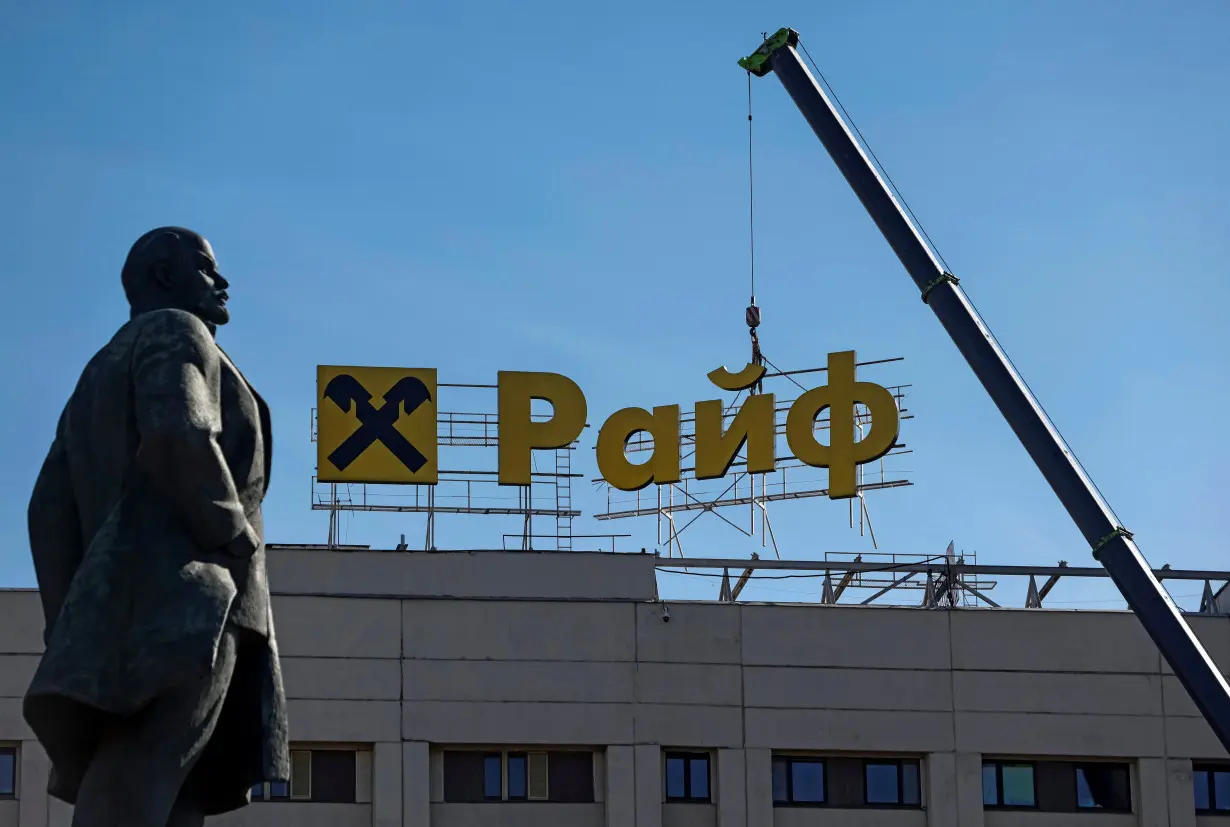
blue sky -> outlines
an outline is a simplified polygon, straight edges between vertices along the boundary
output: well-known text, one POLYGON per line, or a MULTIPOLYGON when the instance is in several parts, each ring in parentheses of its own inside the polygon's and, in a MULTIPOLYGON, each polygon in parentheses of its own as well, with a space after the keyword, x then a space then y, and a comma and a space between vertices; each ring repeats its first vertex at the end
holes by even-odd
MULTIPOLYGON (((317 363, 438 366, 442 381, 492 383, 498 369, 549 370, 572 376, 587 392, 593 425, 617 408, 712 399, 706 372, 745 361, 748 282, 746 76, 733 62, 782 24, 795 28, 1003 344, 1154 565, 1229 569, 1223 511, 1230 489, 1230 450, 1219 429, 1230 400, 1227 379, 1230 227, 1227 6, 1211 0, 1161 6, 1133 0, 1011 3, 960 2, 623 4, 419 2, 165 4, 130 0, 102 5, 51 1, 8 5, 0 31, 0 240, 10 312, 0 334, 0 378, 9 390, 0 438, 0 585, 33 585, 24 528, 25 505, 57 415, 84 363, 126 317, 118 273, 129 244, 151 226, 181 223, 208 236, 231 283, 234 323, 219 339, 273 407, 278 450, 265 520, 271 542, 323 542, 327 519, 309 508, 314 455, 308 432, 317 363)), ((938 555, 950 540, 982 562, 1091 565, 1087 547, 778 83, 771 77, 755 82, 758 286, 765 354, 784 369, 823 365, 827 351, 855 349, 861 359, 907 358, 866 378, 912 385, 908 472, 915 486, 869 497, 881 551, 938 555)), ((814 500, 773 510, 784 557, 870 550, 870 540, 847 527, 845 505, 814 500)), ((421 543, 422 519, 355 516, 344 525, 349 543, 421 543)), ((684 541, 689 555, 744 556, 755 547, 728 528, 697 524, 684 541)), ((509 523, 440 520, 438 545, 497 546, 509 523)), ((1050 604, 1113 609, 1110 584, 1067 582, 1050 604)), ((612 526, 581 519, 576 533, 634 532, 624 547, 656 546, 653 521, 612 526)), ((808 599, 820 584, 805 580, 754 584, 752 599, 808 599)), ((716 595, 717 584, 664 574, 663 591, 688 596, 716 595)), ((1001 582, 999 601, 1019 606, 1024 586, 1001 582)), ((584 483, 574 498, 590 514, 601 504, 584 483)), ((1178 584, 1171 591, 1189 606, 1200 585, 1178 584)))

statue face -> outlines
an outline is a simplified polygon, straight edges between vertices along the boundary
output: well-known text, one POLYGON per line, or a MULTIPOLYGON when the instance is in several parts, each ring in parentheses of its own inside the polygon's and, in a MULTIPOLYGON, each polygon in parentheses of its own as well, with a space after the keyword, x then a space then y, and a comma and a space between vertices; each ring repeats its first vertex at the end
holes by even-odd
POLYGON ((224 325, 231 319, 227 306, 229 282, 218 272, 215 256, 207 240, 199 238, 185 238, 181 258, 171 277, 174 283, 171 287, 181 300, 183 308, 190 311, 209 324, 224 325))

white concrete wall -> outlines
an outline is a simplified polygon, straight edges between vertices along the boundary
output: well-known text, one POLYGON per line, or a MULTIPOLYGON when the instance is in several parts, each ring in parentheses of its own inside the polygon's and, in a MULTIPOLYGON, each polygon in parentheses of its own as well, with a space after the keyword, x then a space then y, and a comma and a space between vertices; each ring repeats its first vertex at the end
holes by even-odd
MULTIPOLYGON (((222 820, 232 824, 307 823, 393 825, 578 824, 617 827, 794 827, 812 823, 959 826, 1089 824, 1090 815, 982 812, 981 756, 1122 758, 1135 764, 1133 816, 1097 815, 1100 824, 1190 827, 1221 821, 1194 816, 1190 761, 1227 757, 1131 614, 1037 610, 957 610, 670 603, 670 623, 662 621, 662 604, 643 600, 653 592, 652 558, 638 555, 567 555, 494 555, 274 552, 275 609, 294 740, 371 746, 369 803, 338 805, 263 803, 222 820), (445 805, 432 768, 432 744, 579 746, 603 751, 596 804, 445 805), (772 750, 905 754, 923 758, 923 811, 773 808, 769 769, 772 750), (662 747, 712 750, 713 805, 664 804, 662 747), (431 590, 450 592, 457 599, 430 599, 431 590), (570 593, 603 600, 558 600, 570 593)), ((0 591, 0 741, 20 742, 22 777, 17 801, 0 801, 0 827, 66 827, 71 811, 45 796, 46 760, 20 717, 20 699, 41 650, 41 613, 34 593, 0 591)), ((1195 616, 1192 625, 1222 669, 1230 668, 1230 620, 1195 616)))
POLYGON ((474 804, 432 804, 430 812, 431 827, 547 827, 601 827, 604 823, 603 804, 555 803, 516 802, 503 804, 478 803, 474 804))
POLYGON ((48 798, 45 793, 48 769, 45 753, 33 738, 21 715, 21 700, 37 665, 38 658, 42 651, 43 617, 37 594, 29 591, 0 591, 0 690, 0 744, 17 747, 16 799, 0 800, 0 827, 49 827, 48 798))
POLYGON ((713 774, 718 809, 716 819, 718 827, 747 827, 747 817, 748 801, 746 780, 747 776, 747 763, 745 750, 723 749, 717 752, 716 770, 713 774))
POLYGON ((634 747, 629 746, 612 746, 607 749, 605 757, 606 780, 605 785, 605 801, 606 805, 605 820, 606 827, 637 827, 637 813, 635 757, 634 747))
POLYGON ((1043 813, 1002 811, 1000 812, 986 812, 985 817, 985 827, 1081 827, 1091 820, 1096 821, 1097 827, 1136 827, 1140 823, 1134 814, 1107 814, 1043 813))
POLYGON ((662 806, 661 824, 665 827, 715 827, 717 820, 717 811, 715 806, 711 804, 693 803, 681 803, 669 802, 662 806))
POLYGON ((367 827, 371 824, 371 806, 361 804, 335 804, 288 802, 259 802, 235 812, 209 819, 206 823, 213 827, 367 827))
POLYGON ((927 813, 920 811, 869 809, 797 808, 776 808, 775 813, 775 827, 927 827, 928 823, 927 813))

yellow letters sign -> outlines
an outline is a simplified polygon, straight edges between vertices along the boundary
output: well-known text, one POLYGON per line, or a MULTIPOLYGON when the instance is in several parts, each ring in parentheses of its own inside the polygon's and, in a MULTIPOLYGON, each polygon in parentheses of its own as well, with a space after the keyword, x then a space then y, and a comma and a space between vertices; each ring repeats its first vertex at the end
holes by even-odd
POLYGON ((322 482, 351 482, 436 484, 438 480, 436 429, 436 409, 437 378, 435 369, 319 366, 317 370, 318 480, 322 482))
MULTIPOLYGON (((436 371, 432 369, 333 367, 318 367, 318 479, 323 482, 353 482, 435 484, 438 480, 436 433, 436 371)), ((878 385, 856 380, 854 351, 829 353, 827 384, 804 393, 791 404, 786 420, 785 437, 793 456, 808 466, 829 468, 829 498, 857 496, 856 467, 884 456, 895 444, 899 431, 899 412, 890 391, 878 385), (856 441, 855 405, 865 406, 871 429, 856 441), (825 409, 829 410, 828 444, 817 440, 816 418, 825 409)), ((498 481, 505 485, 530 485, 532 450, 565 448, 579 437, 586 424, 587 406, 583 391, 571 380, 559 374, 503 371, 498 374, 498 481), (550 416, 532 416, 533 400, 550 403, 550 416)), ((611 487, 627 491, 676 482, 681 478, 680 405, 664 405, 649 410, 628 407, 611 414, 599 430, 596 451, 599 472, 611 487), (631 463, 626 454, 627 441, 637 433, 649 433, 654 443, 647 462, 631 463)), ((739 452, 746 447, 746 471, 755 475, 773 472, 778 458, 775 396, 755 393, 746 397, 727 426, 729 411, 720 400, 695 402, 695 475, 701 480, 725 476, 739 452)), ((708 376, 723 391, 741 391, 756 385, 765 373, 764 366, 748 365, 734 374, 720 367, 708 376)))
POLYGON ((596 447, 597 461, 603 477, 612 487, 627 491, 639 490, 653 483, 661 485, 680 481, 680 410, 678 405, 656 406, 652 412, 639 408, 626 408, 611 414, 600 430, 596 447), (650 460, 642 464, 634 464, 627 459, 626 446, 629 439, 640 431, 652 435, 654 444, 650 460))
POLYGON ((808 391, 795 400, 787 414, 787 442, 797 458, 811 467, 829 467, 829 498, 856 497, 856 466, 879 459, 890 451, 899 433, 899 413, 891 393, 884 387, 871 383, 855 381, 855 352, 848 351, 828 354, 828 384, 808 391), (871 421, 870 431, 859 441, 855 441, 855 404, 862 404, 868 409, 871 421), (821 444, 815 437, 815 419, 826 407, 830 411, 829 445, 821 444))
MULTIPOLYGON (((836 499, 857 496, 856 467, 884 456, 893 446, 899 433, 899 414, 891 392, 877 384, 855 381, 855 353, 847 351, 828 354, 828 384, 806 392, 792 403, 787 416, 786 440, 795 457, 806 465, 829 468, 829 498, 836 499), (870 430, 861 440, 855 441, 855 404, 865 405, 870 416, 870 430), (816 418, 825 408, 829 410, 829 442, 825 445, 816 439, 816 418)), ((632 492, 653 483, 662 484, 677 482, 680 477, 680 422, 678 406, 661 406, 650 412, 640 408, 626 408, 612 414, 600 429, 596 453, 600 473, 611 487, 632 492), (648 462, 633 464, 626 458, 625 445, 629 438, 639 432, 651 433, 653 445, 648 462)), ((743 401, 728 427, 724 428, 728 410, 720 399, 695 402, 695 473, 698 480, 724 477, 739 452, 746 446, 746 472, 758 475, 776 470, 775 397, 771 394, 752 394, 743 401)), ((721 367, 708 375, 713 384, 726 391, 743 391, 759 383, 765 372, 764 367, 750 364, 734 374, 721 367)))
POLYGON ((587 412, 586 401, 580 388, 571 380, 558 374, 546 373, 501 371, 498 377, 498 480, 501 485, 529 485, 531 481, 531 449, 562 449, 576 439, 585 427, 587 412), (534 421, 531 416, 531 406, 534 399, 548 402, 552 407, 552 414, 548 420, 534 421))

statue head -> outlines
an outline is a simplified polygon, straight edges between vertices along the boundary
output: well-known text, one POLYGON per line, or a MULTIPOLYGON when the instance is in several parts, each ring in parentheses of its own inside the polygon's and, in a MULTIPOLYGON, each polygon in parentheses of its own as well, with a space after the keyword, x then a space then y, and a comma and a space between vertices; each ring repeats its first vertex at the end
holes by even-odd
POLYGON ((177 309, 192 313, 212 328, 227 323, 231 317, 226 306, 228 282, 218 271, 214 253, 207 240, 195 232, 180 227, 163 227, 148 232, 138 239, 129 252, 122 271, 122 283, 133 315, 163 309, 177 309))

